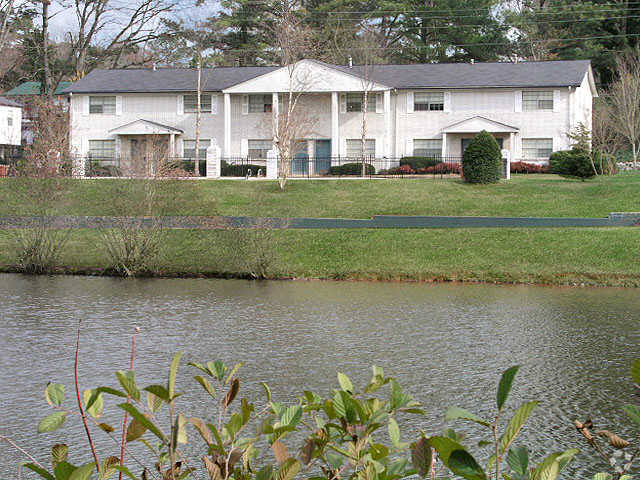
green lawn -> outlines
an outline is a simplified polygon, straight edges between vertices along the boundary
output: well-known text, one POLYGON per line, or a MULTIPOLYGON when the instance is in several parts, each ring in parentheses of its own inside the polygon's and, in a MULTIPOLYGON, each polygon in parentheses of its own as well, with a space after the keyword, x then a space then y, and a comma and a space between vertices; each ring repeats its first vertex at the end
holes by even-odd
MULTIPOLYGON (((456 179, 435 179, 429 178, 407 179, 339 180, 291 180, 283 193, 275 181, 210 181, 202 180, 162 181, 159 190, 158 215, 238 215, 365 218, 378 214, 407 215, 449 215, 602 217, 613 211, 640 211, 640 174, 623 174, 612 177, 600 177, 584 182, 566 179, 551 175, 515 175, 512 180, 493 185, 467 185, 456 179)), ((113 197, 120 195, 117 184, 123 180, 73 180, 64 200, 54 207, 55 213, 75 215, 115 215, 119 213, 113 197)), ((12 188, 13 179, 0 179, 0 215, 32 213, 17 200, 12 188)))
MULTIPOLYGON (((563 285, 574 284, 622 286, 640 286, 640 228, 566 229, 454 229, 432 230, 284 230, 273 232, 266 251, 272 262, 267 269, 271 278, 301 278, 439 281, 471 281, 533 283, 563 285)), ((230 262, 226 252, 237 246, 227 232, 174 230, 164 233, 164 250, 156 268, 159 275, 243 275, 243 268, 230 262)), ((103 251, 98 247, 100 239, 96 230, 75 230, 60 262, 68 272, 93 272, 99 274, 109 265, 103 251)), ((0 269, 9 270, 13 262, 11 236, 8 231, 0 231, 0 269)))

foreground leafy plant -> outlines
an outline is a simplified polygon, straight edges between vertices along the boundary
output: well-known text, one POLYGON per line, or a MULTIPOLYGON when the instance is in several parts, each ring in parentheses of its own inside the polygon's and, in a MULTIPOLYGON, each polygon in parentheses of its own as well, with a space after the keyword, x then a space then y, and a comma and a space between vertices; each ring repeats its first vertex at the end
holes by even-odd
POLYGON ((514 365, 503 373, 498 386, 496 400, 496 414, 492 421, 487 420, 462 408, 456 407, 449 408, 446 413, 446 420, 463 420, 470 421, 486 429, 491 435, 491 440, 480 442, 480 446, 491 445, 494 452, 484 470, 467 449, 453 439, 443 436, 430 438, 429 443, 434 447, 443 463, 455 474, 469 480, 483 480, 491 477, 487 472, 493 471, 493 478, 509 480, 554 480, 578 452, 577 448, 551 454, 535 467, 529 465, 529 454, 525 448, 511 448, 514 442, 529 417, 538 404, 537 401, 526 402, 518 408, 502 433, 499 435, 500 421, 516 375, 520 367, 514 365), (502 471, 505 456, 510 472, 507 474, 502 471))
MULTIPOLYGON (((597 473, 592 480, 632 480, 630 473, 635 462, 640 454, 640 442, 635 445, 611 431, 603 429, 593 432, 594 423, 589 419, 583 422, 575 420, 574 425, 578 431, 592 448, 596 454, 606 461, 611 468, 611 473, 605 472, 597 473), (633 453, 629 453, 627 449, 632 449, 633 453)), ((628 404, 623 407, 623 410, 636 426, 640 427, 640 406, 628 404)), ((630 373, 636 388, 640 388, 640 358, 633 363, 630 373)))

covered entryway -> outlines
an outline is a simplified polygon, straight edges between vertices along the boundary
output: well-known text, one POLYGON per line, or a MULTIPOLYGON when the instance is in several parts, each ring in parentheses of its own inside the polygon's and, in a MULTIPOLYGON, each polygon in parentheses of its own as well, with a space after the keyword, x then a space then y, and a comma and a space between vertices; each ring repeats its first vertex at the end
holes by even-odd
POLYGON ((510 153, 510 158, 513 159, 515 154, 515 142, 516 136, 519 132, 519 128, 499 122, 480 116, 475 116, 468 119, 449 125, 442 130, 442 150, 443 156, 461 157, 470 141, 479 133, 484 130, 492 134, 496 139, 501 149, 507 149, 510 153))
POLYGON ((144 158, 152 156, 167 156, 172 157, 176 156, 176 137, 184 133, 180 129, 148 120, 140 119, 111 130, 110 133, 117 136, 118 139, 117 154, 131 159, 144 158))

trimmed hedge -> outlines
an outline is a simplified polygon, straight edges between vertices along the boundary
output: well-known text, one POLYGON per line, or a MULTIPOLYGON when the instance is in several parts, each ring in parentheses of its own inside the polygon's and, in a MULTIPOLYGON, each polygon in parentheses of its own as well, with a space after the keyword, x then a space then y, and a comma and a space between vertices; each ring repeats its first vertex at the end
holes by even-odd
POLYGON ((583 181, 587 178, 591 178, 595 176, 594 169, 591 160, 591 154, 583 150, 574 148, 573 150, 558 151, 551 154, 549 161, 552 173, 567 177, 578 178, 582 179, 583 181))
MULTIPOLYGON (((347 175, 352 176, 362 175, 362 163, 353 162, 355 163, 346 163, 342 165, 335 166, 329 167, 329 175, 334 175, 338 176, 342 175, 347 176, 347 175)), ((371 175, 375 174, 375 168, 370 163, 365 163, 365 175, 371 175)))
POLYGON ((475 138, 471 140, 464 153, 462 163, 465 181, 469 183, 495 183, 499 181, 502 174, 503 162, 499 146, 495 138, 486 131, 482 130, 475 138))
POLYGON ((433 157, 417 156, 408 156, 400 158, 400 166, 405 165, 409 165, 415 172, 422 168, 427 168, 432 167, 436 165, 441 162, 441 160, 433 157))
POLYGON ((266 173, 266 167, 264 166, 252 164, 229 164, 222 160, 221 171, 221 176, 234 177, 247 177, 247 172, 251 171, 250 176, 257 176, 258 170, 262 170, 262 174, 265 175, 266 173))

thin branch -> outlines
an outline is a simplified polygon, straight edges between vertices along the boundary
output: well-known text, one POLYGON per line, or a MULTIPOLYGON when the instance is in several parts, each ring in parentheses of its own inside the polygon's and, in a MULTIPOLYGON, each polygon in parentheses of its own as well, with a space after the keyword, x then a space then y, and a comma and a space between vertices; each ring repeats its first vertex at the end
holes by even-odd
POLYGON ((18 445, 12 440, 4 435, 0 434, 0 440, 4 440, 17 450, 27 457, 33 463, 37 466, 44 469, 44 467, 31 455, 25 450, 18 445))
MULTIPOLYGON (((123 422, 123 427, 121 443, 121 452, 120 465, 124 466, 127 433, 128 415, 128 411, 125 411, 123 422)), ((136 335, 139 333, 140 329, 139 327, 135 327, 134 333, 132 336, 132 343, 130 361, 130 371, 133 371, 134 367, 134 363, 136 347, 136 335)), ((122 480, 123 473, 122 470, 119 474, 119 480, 122 480)), ((130 403, 131 398, 128 394, 126 403, 130 403)))

